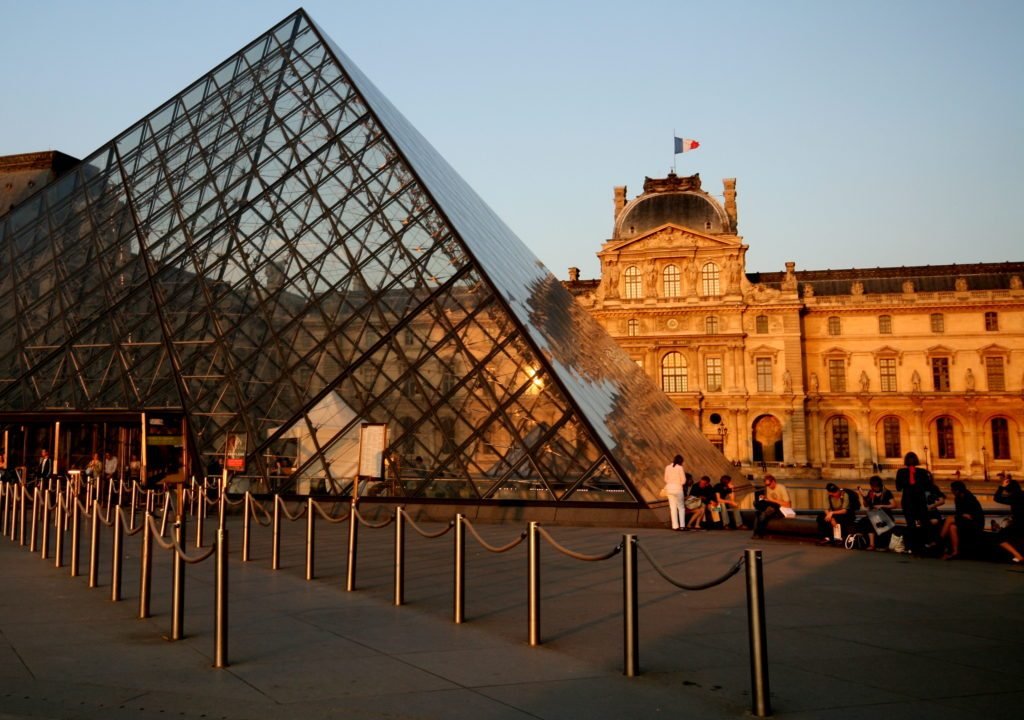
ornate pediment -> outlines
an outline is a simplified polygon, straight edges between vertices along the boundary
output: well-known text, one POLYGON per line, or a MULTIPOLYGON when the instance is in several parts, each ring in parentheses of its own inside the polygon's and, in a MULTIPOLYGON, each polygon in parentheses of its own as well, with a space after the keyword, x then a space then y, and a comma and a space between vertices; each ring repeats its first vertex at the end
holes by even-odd
POLYGON ((665 224, 639 236, 613 244, 609 242, 600 254, 617 253, 643 253, 671 251, 671 252, 701 250, 733 250, 741 246, 740 238, 734 235, 728 236, 707 235, 673 224, 665 224))

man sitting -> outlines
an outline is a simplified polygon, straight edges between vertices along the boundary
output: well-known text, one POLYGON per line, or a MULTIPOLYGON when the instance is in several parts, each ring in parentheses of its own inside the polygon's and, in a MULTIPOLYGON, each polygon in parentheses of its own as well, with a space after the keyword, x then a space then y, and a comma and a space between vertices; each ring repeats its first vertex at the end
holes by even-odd
POLYGON ((834 540, 841 541, 852 532, 856 517, 856 513, 859 508, 859 497, 850 490, 843 489, 832 483, 827 483, 826 488, 828 495, 828 511, 817 514, 819 532, 822 536, 821 544, 829 544, 834 540))
POLYGON ((766 524, 771 518, 783 514, 783 509, 791 509, 792 505, 788 491, 784 485, 778 482, 772 474, 764 475, 765 488, 755 494, 755 509, 757 513, 753 535, 755 539, 763 536, 766 524))

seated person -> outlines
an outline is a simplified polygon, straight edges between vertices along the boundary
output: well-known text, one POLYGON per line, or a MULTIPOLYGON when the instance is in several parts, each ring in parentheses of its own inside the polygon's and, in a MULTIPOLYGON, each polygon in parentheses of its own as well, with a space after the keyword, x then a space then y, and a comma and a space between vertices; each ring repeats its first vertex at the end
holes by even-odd
POLYGON ((708 503, 716 499, 715 493, 708 476, 702 476, 696 484, 691 488, 690 493, 684 505, 690 513, 690 518, 687 523, 688 527, 695 528, 706 524, 708 503))
POLYGON ((947 550, 942 559, 956 558, 962 549, 966 552, 974 552, 980 547, 985 523, 984 511, 976 497, 962 481, 956 480, 949 485, 954 496, 955 508, 954 515, 945 519, 940 535, 941 539, 947 543, 947 550))
POLYGON ((755 494, 755 504, 756 516, 753 537, 758 538, 763 536, 766 524, 772 517, 784 515, 783 510, 792 508, 792 503, 786 487, 777 481, 773 475, 768 474, 764 476, 765 487, 755 494))
POLYGON ((822 536, 821 544, 829 544, 834 540, 842 540, 852 532, 856 519, 856 513, 859 508, 859 497, 854 503, 855 493, 839 487, 833 483, 827 483, 826 488, 828 495, 828 510, 817 515, 819 532, 822 536))
POLYGON ((1010 506, 1011 517, 1009 526, 999 533, 1000 548, 1010 554, 1012 563, 1024 563, 1024 492, 1017 481, 1007 475, 1002 478, 993 498, 995 502, 1010 506))
POLYGON ((738 502, 736 501, 732 478, 728 475, 723 475, 718 484, 714 486, 714 489, 720 510, 722 526, 731 529, 736 529, 742 526, 742 520, 740 515, 738 502))
POLYGON ((857 522, 857 529, 868 537, 870 549, 887 549, 891 534, 891 530, 880 535, 871 520, 871 513, 880 512, 887 516, 889 523, 894 525, 895 521, 891 512, 896 506, 894 495, 891 491, 885 488, 882 479, 876 475, 869 478, 869 491, 865 494, 859 486, 856 491, 861 495, 864 507, 868 510, 869 516, 857 522))

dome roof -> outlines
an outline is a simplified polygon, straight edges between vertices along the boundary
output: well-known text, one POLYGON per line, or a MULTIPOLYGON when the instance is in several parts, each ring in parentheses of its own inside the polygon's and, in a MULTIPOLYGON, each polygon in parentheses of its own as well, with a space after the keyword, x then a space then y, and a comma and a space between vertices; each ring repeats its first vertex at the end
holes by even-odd
POLYGON ((616 237, 622 239, 634 237, 669 223, 701 232, 718 234, 731 232, 728 220, 724 212, 716 202, 704 192, 685 192, 655 193, 642 195, 631 202, 622 212, 616 224, 616 237))

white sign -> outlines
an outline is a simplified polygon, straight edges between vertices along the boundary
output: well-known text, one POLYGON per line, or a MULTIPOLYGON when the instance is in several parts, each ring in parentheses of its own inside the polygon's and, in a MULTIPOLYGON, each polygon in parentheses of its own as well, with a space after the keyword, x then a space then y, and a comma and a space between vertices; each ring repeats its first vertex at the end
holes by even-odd
POLYGON ((387 442, 387 424, 378 424, 362 423, 360 430, 360 446, 358 475, 364 478, 381 479, 383 475, 384 453, 387 442))

